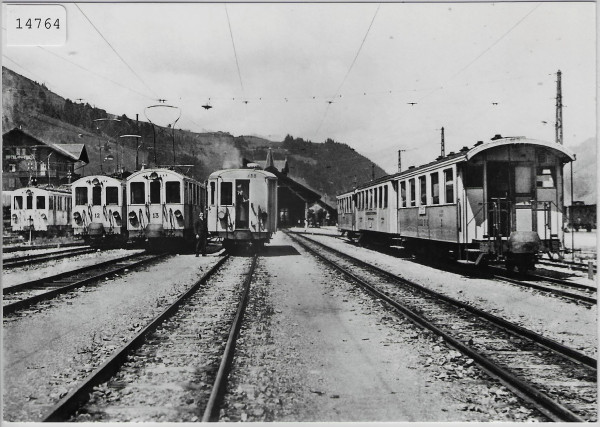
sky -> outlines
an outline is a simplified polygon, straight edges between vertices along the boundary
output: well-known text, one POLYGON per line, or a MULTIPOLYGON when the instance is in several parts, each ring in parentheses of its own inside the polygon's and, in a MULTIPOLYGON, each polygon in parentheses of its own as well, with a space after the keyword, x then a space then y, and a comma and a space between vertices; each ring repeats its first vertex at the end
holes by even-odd
POLYGON ((403 168, 427 162, 440 155, 440 133, 444 126, 446 154, 498 134, 554 141, 558 69, 562 74, 564 144, 572 147, 596 135, 596 8, 593 2, 441 3, 228 3, 63 3, 67 13, 67 42, 61 46, 7 46, 7 16, 3 13, 3 65, 74 101, 78 99, 112 113, 166 125, 179 117, 175 127, 198 132, 221 131, 236 135, 255 135, 279 142, 288 134, 317 143, 329 138, 347 144, 391 173, 397 172, 398 150, 402 149, 403 168), (160 98, 173 108, 158 107, 160 98))

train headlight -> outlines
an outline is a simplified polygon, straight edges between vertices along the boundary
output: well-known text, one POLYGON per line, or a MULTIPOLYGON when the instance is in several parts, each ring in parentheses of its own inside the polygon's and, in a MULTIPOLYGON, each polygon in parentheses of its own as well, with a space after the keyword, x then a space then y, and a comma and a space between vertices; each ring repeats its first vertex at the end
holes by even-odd
POLYGON ((136 216, 135 212, 131 211, 128 215, 128 217, 129 221, 132 226, 136 226, 140 223, 139 222, 137 215, 136 216))
POLYGON ((224 220, 226 217, 226 212, 225 208, 220 208, 218 211, 218 217, 220 220, 224 220))
POLYGON ((263 223, 266 222, 268 216, 267 212, 264 212, 264 211, 260 213, 260 219, 261 219, 263 223))
POLYGON ((14 223, 18 223, 18 218, 16 214, 12 214, 12 220, 14 223))
POLYGON ((41 216, 42 220, 46 221, 47 219, 47 217, 45 213, 42 213, 41 216))
POLYGON ((176 210, 174 213, 175 217, 179 220, 183 220, 183 215, 181 211, 180 210, 176 210))
POLYGON ((73 218, 75 222, 77 225, 81 225, 82 223, 82 218, 80 213, 78 212, 76 212, 73 214, 73 218))

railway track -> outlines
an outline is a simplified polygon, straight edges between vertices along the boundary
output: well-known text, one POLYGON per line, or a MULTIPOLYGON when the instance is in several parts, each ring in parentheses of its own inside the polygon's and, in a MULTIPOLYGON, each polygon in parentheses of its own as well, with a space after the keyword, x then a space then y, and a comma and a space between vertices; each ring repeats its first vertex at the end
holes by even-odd
POLYGON ((37 303, 51 299, 59 295, 125 270, 133 268, 164 257, 166 254, 151 255, 144 253, 138 253, 91 265, 55 275, 22 283, 8 287, 2 289, 3 299, 3 315, 8 315, 31 306, 37 303))
POLYGON ((249 289, 257 258, 227 256, 218 261, 199 281, 188 289, 129 341, 60 401, 44 416, 43 421, 51 422, 70 421, 141 421, 140 417, 154 421, 216 421, 219 414, 219 407, 248 298, 249 289))
POLYGON ((597 417, 597 361, 575 350, 479 309, 435 292, 305 237, 289 235, 298 243, 352 279, 415 323, 440 336, 459 351, 471 358, 485 371, 493 377, 497 378, 553 421, 595 421, 597 417))
POLYGON ((597 287, 575 283, 571 281, 529 273, 527 275, 517 276, 499 268, 490 268, 494 279, 508 282, 520 286, 534 289, 550 293, 559 296, 564 297, 579 303, 583 303, 590 306, 597 304, 597 287))
POLYGON ((24 255, 22 256, 5 259, 3 259, 2 264, 3 268, 13 268, 28 265, 36 264, 69 257, 91 253, 96 251, 95 249, 88 247, 74 247, 48 253, 24 255))
MULTIPOLYGON (((557 267, 566 268, 574 270, 587 272, 589 268, 588 263, 583 263, 568 261, 555 261, 544 259, 537 260, 537 264, 557 267)), ((597 266, 593 264, 593 273, 596 274, 597 272, 597 266)))
POLYGON ((7 247, 3 247, 2 252, 4 253, 8 253, 26 251, 36 250, 43 249, 64 248, 71 247, 87 247, 81 243, 74 242, 72 243, 53 244, 39 245, 24 245, 7 247))

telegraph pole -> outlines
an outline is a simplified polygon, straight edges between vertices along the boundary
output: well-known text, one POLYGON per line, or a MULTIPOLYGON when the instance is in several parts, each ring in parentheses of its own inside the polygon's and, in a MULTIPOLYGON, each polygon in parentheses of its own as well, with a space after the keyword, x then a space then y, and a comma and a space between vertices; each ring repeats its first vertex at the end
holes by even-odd
POLYGON ((400 172, 402 171, 401 162, 401 153, 407 151, 403 149, 399 149, 398 152, 398 172, 400 172))
POLYGON ((561 78, 562 74, 560 70, 558 70, 557 75, 557 85, 556 108, 556 120, 555 124, 556 138, 556 143, 563 144, 563 134, 562 111, 562 93, 561 78))
POLYGON ((444 131, 444 127, 441 127, 441 157, 444 157, 445 155, 445 140, 444 131))

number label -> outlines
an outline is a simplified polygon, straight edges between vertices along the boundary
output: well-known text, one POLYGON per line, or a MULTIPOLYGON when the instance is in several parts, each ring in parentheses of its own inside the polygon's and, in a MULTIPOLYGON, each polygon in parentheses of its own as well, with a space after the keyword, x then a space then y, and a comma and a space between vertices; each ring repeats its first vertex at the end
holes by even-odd
POLYGON ((159 218, 159 214, 155 212, 156 213, 152 213, 152 218, 159 218))
POLYGON ((100 218, 100 213, 94 213, 94 218, 100 218))
POLYGON ((10 46, 60 46, 65 44, 66 40, 66 10, 62 5, 52 4, 12 4, 6 5, 7 19, 7 44, 10 46))

